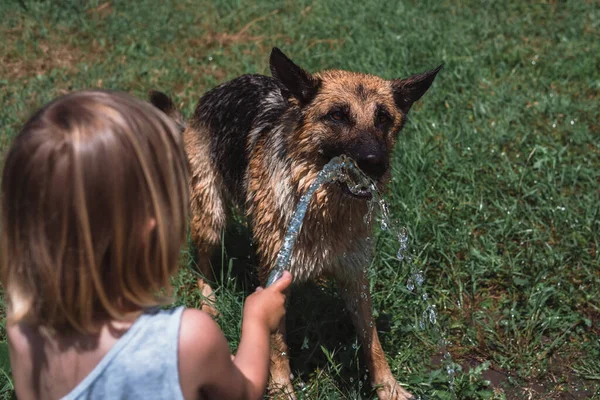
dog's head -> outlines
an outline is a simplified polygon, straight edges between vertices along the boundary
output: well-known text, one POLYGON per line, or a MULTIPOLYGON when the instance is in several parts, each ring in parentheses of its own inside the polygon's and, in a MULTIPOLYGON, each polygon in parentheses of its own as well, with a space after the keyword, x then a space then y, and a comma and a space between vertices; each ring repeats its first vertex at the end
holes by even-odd
POLYGON ((300 151, 311 152, 317 156, 323 165, 336 155, 345 154, 353 158, 364 172, 377 182, 382 183, 389 177, 389 158, 399 132, 404 124, 411 107, 429 88, 442 65, 433 70, 404 79, 386 80, 372 75, 336 70, 325 71, 315 74, 311 74, 296 65, 278 49, 274 47, 270 59, 270 67, 273 77, 282 83, 289 93, 291 101, 300 109, 300 124, 296 132, 299 136, 294 139, 300 151))

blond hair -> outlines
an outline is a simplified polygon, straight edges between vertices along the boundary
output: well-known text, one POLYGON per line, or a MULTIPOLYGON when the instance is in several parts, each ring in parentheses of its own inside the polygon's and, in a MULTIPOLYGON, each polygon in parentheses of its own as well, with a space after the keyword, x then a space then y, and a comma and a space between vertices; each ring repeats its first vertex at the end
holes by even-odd
POLYGON ((150 105, 123 93, 95 90, 76 92, 56 99, 35 114, 16 137, 6 156, 2 180, 2 193, 0 247, 1 278, 7 302, 9 323, 24 322, 54 329, 72 329, 87 333, 97 332, 97 321, 105 318, 122 319, 128 312, 167 303, 172 292, 170 278, 177 271, 180 248, 185 236, 188 209, 187 164, 181 137, 174 123, 164 114, 150 105))

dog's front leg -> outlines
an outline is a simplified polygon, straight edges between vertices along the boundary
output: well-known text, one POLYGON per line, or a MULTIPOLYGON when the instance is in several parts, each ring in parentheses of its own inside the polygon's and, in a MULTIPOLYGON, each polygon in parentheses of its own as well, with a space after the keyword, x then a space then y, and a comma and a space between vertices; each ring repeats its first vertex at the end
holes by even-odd
POLYGON ((269 395, 273 398, 277 399, 294 400, 296 399, 293 387, 291 381, 291 371, 289 362, 288 349, 286 341, 286 325, 284 316, 280 323, 277 331, 271 337, 271 352, 270 357, 271 361, 270 372, 269 395))
POLYGON ((340 270, 336 276, 347 309, 350 313, 362 346, 372 385, 377 390, 377 394, 380 400, 404 400, 413 398, 411 394, 402 388, 392 374, 379 340, 376 327, 373 318, 369 283, 363 271, 361 270, 349 275, 340 270))

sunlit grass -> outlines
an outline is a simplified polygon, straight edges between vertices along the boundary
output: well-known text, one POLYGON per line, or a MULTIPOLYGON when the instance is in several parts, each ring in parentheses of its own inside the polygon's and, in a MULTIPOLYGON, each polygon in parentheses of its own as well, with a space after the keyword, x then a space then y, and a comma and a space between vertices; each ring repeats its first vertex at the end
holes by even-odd
MULTIPOLYGON (((470 1, 339 2, 223 1, 50 2, 24 1, 2 2, 0 29, 0 145, 3 150, 34 108, 67 91, 90 87, 121 89, 144 98, 149 89, 159 89, 173 96, 187 116, 204 90, 244 73, 268 73, 268 53, 276 44, 297 63, 312 71, 329 68, 357 70, 393 78, 420 72, 446 62, 433 87, 413 109, 393 158, 393 181, 386 195, 393 217, 410 231, 410 249, 414 252, 412 265, 397 263, 394 239, 384 232, 378 234, 376 255, 370 270, 374 307, 385 351, 397 379, 422 398, 528 398, 545 399, 600 396, 600 258, 598 247, 600 224, 600 130, 598 122, 600 54, 600 9, 589 1, 550 3, 470 1), (422 270, 426 277, 423 289, 437 309, 438 325, 421 331, 418 323, 425 306, 420 294, 405 288, 411 269, 422 270), (459 366, 451 392, 446 374, 437 361, 441 355, 440 334, 449 342, 447 348, 459 366)), ((296 388, 306 398, 368 398, 372 396, 352 326, 332 285, 306 285, 293 291, 288 314, 289 337, 296 388)), ((222 257, 214 257, 222 287, 218 289, 219 322, 234 348, 237 344, 243 300, 257 282, 251 268, 254 261, 244 225, 235 223, 226 233, 222 257)), ((179 303, 196 306, 200 303, 190 253, 177 280, 179 303)), ((10 382, 0 376, 0 393, 10 393, 10 382)))

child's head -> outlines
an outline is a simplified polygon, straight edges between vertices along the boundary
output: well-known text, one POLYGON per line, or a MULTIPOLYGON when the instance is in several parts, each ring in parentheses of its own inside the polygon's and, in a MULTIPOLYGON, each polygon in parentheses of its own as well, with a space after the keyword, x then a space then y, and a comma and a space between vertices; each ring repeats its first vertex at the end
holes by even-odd
POLYGON ((0 240, 1 278, 9 308, 9 321, 15 323, 20 321, 56 329, 76 329, 83 332, 95 332, 95 321, 105 318, 121 318, 128 312, 163 303, 167 297, 159 297, 159 291, 170 295, 170 278, 177 269, 180 248, 185 236, 188 205, 187 166, 180 133, 168 117, 148 104, 122 93, 102 91, 81 91, 61 97, 36 112, 17 136, 7 154, 2 177, 2 214, 0 240))

